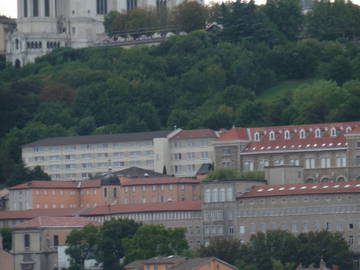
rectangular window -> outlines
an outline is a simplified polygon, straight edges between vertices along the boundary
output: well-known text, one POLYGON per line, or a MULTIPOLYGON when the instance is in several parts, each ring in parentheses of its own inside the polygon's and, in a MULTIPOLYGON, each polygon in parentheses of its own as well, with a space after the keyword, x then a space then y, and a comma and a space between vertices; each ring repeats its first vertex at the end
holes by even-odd
POLYGON ((29 234, 25 234, 24 237, 24 248, 30 248, 30 235, 29 234))
POLYGON ((28 15, 28 2, 27 1, 29 0, 23 0, 24 13, 24 17, 27 17, 28 15))
POLYGON ((356 166, 360 166, 360 156, 356 156, 356 166))
POLYGON ((49 1, 51 0, 43 0, 45 1, 44 4, 45 12, 45 16, 48 17, 50 16, 50 5, 49 1))
POLYGON ((59 246, 59 236, 58 235, 54 235, 53 238, 53 246, 56 246, 54 247, 59 246))
POLYGON ((38 17, 39 15, 39 0, 33 0, 33 15, 34 17, 38 17))
POLYGON ((97 0, 97 13, 98 15, 102 15, 107 13, 107 0, 97 0))

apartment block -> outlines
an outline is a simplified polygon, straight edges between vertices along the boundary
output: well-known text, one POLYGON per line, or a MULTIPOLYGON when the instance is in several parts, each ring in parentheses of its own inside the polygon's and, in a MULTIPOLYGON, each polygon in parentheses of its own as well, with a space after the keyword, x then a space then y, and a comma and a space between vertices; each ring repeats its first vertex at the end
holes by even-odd
POLYGON ((93 176, 107 172, 109 167, 114 170, 120 170, 132 167, 138 167, 149 170, 153 170, 159 173, 164 173, 190 177, 195 176, 197 171, 203 163, 213 163, 212 155, 213 151, 212 142, 216 137, 216 132, 209 130, 185 130, 177 129, 173 131, 162 131, 89 136, 82 136, 51 138, 41 140, 22 146, 22 157, 27 167, 32 168, 39 166, 55 180, 85 180, 93 176))
POLYGON ((303 182, 338 182, 360 180, 360 122, 349 122, 345 123, 334 123, 303 125, 281 126, 250 128, 235 128, 222 132, 220 136, 214 143, 215 167, 220 167, 233 168, 239 171, 262 171, 267 167, 273 167, 286 165, 299 166, 304 168, 302 178, 303 182))
POLYGON ((124 205, 140 203, 150 203, 176 201, 191 201, 200 199, 200 180, 193 178, 169 177, 156 177, 130 178, 123 176, 117 176, 113 174, 108 174, 99 179, 83 181, 32 181, 9 188, 9 210, 49 209, 80 208, 91 208, 103 205, 124 205))

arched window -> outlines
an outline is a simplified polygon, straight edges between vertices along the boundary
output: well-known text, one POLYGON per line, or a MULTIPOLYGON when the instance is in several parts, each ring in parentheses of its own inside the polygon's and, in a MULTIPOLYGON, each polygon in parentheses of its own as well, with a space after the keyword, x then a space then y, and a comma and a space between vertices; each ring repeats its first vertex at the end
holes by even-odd
POLYGON ((21 67, 21 63, 19 59, 16 59, 15 64, 15 68, 20 68, 21 67))
POLYGON ((288 130, 287 129, 284 133, 284 139, 286 140, 290 140, 291 138, 290 131, 288 130))
POLYGON ((321 138, 321 136, 322 134, 320 129, 318 127, 315 131, 315 137, 317 138, 321 138))
POLYGON ((312 178, 308 178, 304 181, 307 183, 314 183, 314 179, 312 178))
POLYGON ((340 176, 335 180, 338 182, 345 182, 346 180, 344 176, 340 176))
POLYGON ((331 132, 330 133, 331 137, 336 137, 337 136, 337 132, 336 128, 332 127, 334 128, 331 128, 331 132))
POLYGON ((17 38, 15 41, 15 47, 17 51, 19 48, 19 41, 17 38))
POLYGON ((303 129, 301 129, 300 132, 300 139, 305 139, 306 137, 306 131, 303 129))
POLYGON ((272 130, 269 134, 269 139, 270 141, 274 141, 275 139, 275 132, 273 131, 272 130))
POLYGON ((330 182, 330 179, 327 177, 323 177, 320 182, 324 183, 329 182, 330 182))
POLYGON ((254 140, 256 141, 260 141, 260 133, 258 132, 257 131, 254 135, 254 140))
POLYGON ((352 130, 352 128, 351 127, 347 127, 346 129, 346 133, 350 133, 352 130))

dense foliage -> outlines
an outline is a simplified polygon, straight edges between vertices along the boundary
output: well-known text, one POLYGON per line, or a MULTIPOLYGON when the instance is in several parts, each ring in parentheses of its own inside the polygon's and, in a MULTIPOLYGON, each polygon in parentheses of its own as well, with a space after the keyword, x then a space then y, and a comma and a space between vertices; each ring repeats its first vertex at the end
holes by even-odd
MULTIPOLYGON (((21 145, 46 137, 95 134, 171 129, 175 126, 183 128, 229 128, 233 125, 240 126, 281 125, 333 121, 347 121, 358 120, 360 115, 360 45, 352 40, 359 39, 358 28, 360 10, 350 3, 319 1, 312 12, 302 16, 298 2, 287 0, 273 0, 261 8, 252 3, 238 2, 211 6, 206 13, 208 22, 217 22, 223 25, 223 31, 195 31, 186 36, 175 36, 156 47, 124 49, 120 48, 92 48, 77 50, 67 48, 59 49, 20 69, 0 64, 0 184, 13 184, 18 181, 9 180, 10 176, 22 174, 14 172, 16 168, 21 169, 21 145), (348 34, 341 36, 332 33, 333 27, 313 22, 314 13, 331 22, 344 20, 349 23, 337 24, 337 32, 345 30, 348 34), (294 86, 272 96, 272 90, 285 81, 302 83, 301 87, 294 86), (347 13, 346 20, 342 13, 329 13, 328 8, 340 5, 347 13), (312 31, 314 23, 319 33, 312 31)), ((185 7, 181 14, 185 23, 192 16, 185 7)), ((133 25, 141 27, 140 14, 134 14, 133 25)), ((128 18, 118 18, 120 24, 130 25, 128 18)), ((104 23, 111 24, 111 18, 104 23)))
POLYGON ((168 229, 161 225, 142 225, 132 220, 126 219, 113 219, 105 222, 100 228, 93 225, 87 225, 81 229, 72 231, 68 236, 66 242, 68 247, 65 251, 70 257, 70 266, 69 270, 83 270, 85 261, 89 259, 94 259, 99 263, 101 263, 105 270, 120 269, 121 265, 121 259, 123 259, 122 266, 139 259, 147 259, 156 256, 180 255, 188 248, 185 236, 185 229, 181 228, 168 229))
POLYGON ((243 180, 265 181, 265 175, 263 171, 257 171, 239 172, 235 171, 237 170, 226 168, 219 168, 209 173, 204 180, 205 181, 211 181, 242 180, 243 180))
POLYGON ((319 266, 320 260, 324 259, 328 266, 337 265, 342 269, 352 269, 352 254, 347 243, 340 232, 333 233, 328 231, 311 232, 294 235, 286 231, 275 230, 264 233, 260 232, 252 236, 248 243, 242 244, 238 241, 220 238, 212 240, 209 246, 200 248, 199 253, 202 256, 215 256, 235 265, 241 270, 276 270, 280 269, 293 270, 300 264, 306 267, 313 265, 319 266))

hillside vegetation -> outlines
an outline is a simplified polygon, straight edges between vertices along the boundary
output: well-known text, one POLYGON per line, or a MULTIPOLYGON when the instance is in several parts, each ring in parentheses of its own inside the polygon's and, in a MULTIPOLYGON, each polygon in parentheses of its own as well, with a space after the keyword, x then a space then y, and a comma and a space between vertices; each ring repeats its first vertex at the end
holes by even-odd
POLYGON ((335 3, 321 2, 315 4, 314 10, 305 16, 301 14, 299 3, 292 0, 271 0, 266 6, 258 7, 253 4, 240 2, 212 7, 207 20, 219 21, 225 29, 218 33, 208 33, 204 31, 195 31, 186 36, 175 36, 156 47, 124 49, 116 48, 58 49, 34 63, 18 69, 0 64, 0 183, 13 184, 21 166, 20 145, 45 137, 73 135, 103 134, 167 129, 171 129, 175 126, 189 129, 206 127, 216 129, 238 126, 279 125, 360 120, 360 47, 358 43, 359 33, 360 11, 353 4, 336 1, 335 3), (320 17, 325 22, 318 24, 320 17), (331 16, 332 20, 326 20, 326 16, 331 16), (312 28, 317 23, 317 29, 312 28))

